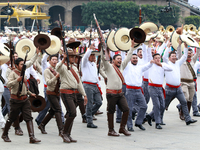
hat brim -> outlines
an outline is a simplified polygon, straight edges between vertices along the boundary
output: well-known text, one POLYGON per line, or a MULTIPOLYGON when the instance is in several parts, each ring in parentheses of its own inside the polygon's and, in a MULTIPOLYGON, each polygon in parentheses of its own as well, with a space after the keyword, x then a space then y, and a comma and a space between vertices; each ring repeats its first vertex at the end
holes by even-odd
POLYGON ((46 107, 46 103, 45 99, 41 96, 37 95, 35 99, 35 97, 29 97, 29 100, 31 104, 31 110, 34 112, 38 112, 42 110, 46 107))
POLYGON ((128 51, 130 49, 131 45, 131 39, 129 35, 129 29, 124 27, 123 27, 121 28, 120 28, 115 32, 114 37, 114 41, 115 45, 119 50, 124 51, 128 51))
MULTIPOLYGON (((100 56, 102 54, 98 51, 92 51, 91 54, 95 54, 96 56, 100 56)), ((82 57, 86 54, 85 53, 82 53, 78 54, 80 57, 82 57)))
POLYGON ((119 50, 116 46, 113 39, 114 37, 115 31, 113 30, 111 30, 108 35, 107 38, 106 42, 108 47, 110 50, 115 52, 119 50))
POLYGON ((0 43, 0 51, 3 55, 8 56, 10 55, 10 50, 7 45, 6 45, 2 43, 0 43))
MULTIPOLYGON (((178 32, 174 31, 171 36, 170 41, 172 44, 173 49, 176 50, 178 49, 176 48, 180 45, 179 44, 180 35, 176 33, 178 32)), ((184 43, 181 44, 181 48, 183 51, 184 47, 184 43)))
POLYGON ((8 56, 0 56, 0 65, 2 65, 6 63, 10 60, 10 57, 8 56))
POLYGON ((61 46, 61 42, 59 38, 58 37, 54 35, 50 35, 49 37, 51 41, 51 42, 50 46, 44 51, 49 55, 53 55, 57 54, 60 50, 61 46))
POLYGON ((143 43, 144 42, 146 38, 146 34, 145 33, 142 29, 138 28, 132 28, 129 34, 130 38, 135 40, 134 41, 134 42, 139 43, 143 43))
POLYGON ((72 49, 79 47, 79 45, 82 43, 80 41, 76 41, 71 43, 70 43, 66 45, 68 47, 72 49))
POLYGON ((46 49, 50 46, 51 42, 50 38, 46 35, 44 34, 38 34, 36 37, 35 35, 34 42, 35 47, 39 47, 41 50, 45 50, 46 49))
POLYGON ((180 35, 180 38, 182 42, 186 42, 187 45, 191 47, 193 47, 200 48, 199 44, 189 35, 180 35))
POLYGON ((159 28, 157 27, 159 26, 152 22, 145 22, 143 23, 138 27, 140 28, 147 34, 148 33, 157 31, 159 28))

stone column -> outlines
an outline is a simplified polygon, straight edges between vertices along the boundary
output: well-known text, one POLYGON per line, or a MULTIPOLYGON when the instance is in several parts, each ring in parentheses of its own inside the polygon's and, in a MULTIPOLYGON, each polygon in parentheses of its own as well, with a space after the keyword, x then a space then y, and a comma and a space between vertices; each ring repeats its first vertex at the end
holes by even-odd
POLYGON ((66 25, 72 27, 72 8, 68 7, 65 9, 65 24, 68 24, 66 25))

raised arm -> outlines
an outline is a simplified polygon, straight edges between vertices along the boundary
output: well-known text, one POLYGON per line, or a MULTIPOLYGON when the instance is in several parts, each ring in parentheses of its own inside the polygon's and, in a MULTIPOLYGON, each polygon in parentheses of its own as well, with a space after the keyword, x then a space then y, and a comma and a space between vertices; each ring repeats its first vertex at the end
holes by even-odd
POLYGON ((170 41, 167 45, 167 47, 163 56, 163 62, 167 63, 168 65, 168 56, 171 51, 171 43, 170 41))
POLYGON ((188 53, 188 47, 186 43, 184 43, 185 45, 184 49, 184 53, 178 61, 180 67, 187 59, 188 53))
POLYGON ((85 54, 82 59, 82 66, 83 68, 86 64, 93 50, 94 48, 95 50, 95 47, 93 43, 87 50, 85 54))

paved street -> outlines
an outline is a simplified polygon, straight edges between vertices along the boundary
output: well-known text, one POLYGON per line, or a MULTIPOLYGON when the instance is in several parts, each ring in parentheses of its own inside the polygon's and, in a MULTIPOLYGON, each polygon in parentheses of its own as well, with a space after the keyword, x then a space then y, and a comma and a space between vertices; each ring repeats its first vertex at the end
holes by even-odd
MULTIPOLYGON (((187 150, 191 149, 196 150, 200 148, 199 144, 200 136, 199 138, 200 128, 200 118, 193 118, 198 120, 198 123, 186 126, 185 122, 180 120, 178 114, 176 107, 178 103, 177 99, 172 102, 167 112, 165 112, 164 121, 166 124, 161 131, 156 129, 154 122, 152 127, 147 124, 143 124, 147 131, 142 131, 138 128, 134 127, 134 131, 131 136, 127 137, 121 134, 120 137, 111 137, 107 136, 108 129, 107 126, 106 107, 107 103, 105 97, 105 84, 101 81, 104 94, 104 100, 101 109, 104 113, 101 115, 96 116, 98 120, 93 122, 95 125, 99 125, 97 129, 90 129, 86 127, 86 124, 83 125, 79 109, 77 109, 77 114, 72 131, 72 137, 79 141, 76 143, 63 143, 62 139, 58 135, 58 128, 57 130, 55 119, 52 119, 46 127, 47 134, 45 135, 41 134, 34 120, 35 136, 39 139, 43 141, 38 144, 28 144, 29 140, 26 126, 25 122, 21 122, 21 127, 24 133, 24 136, 15 136, 13 127, 12 126, 9 132, 9 136, 12 141, 11 143, 6 143, 0 138, 0 150, 64 150, 66 149, 71 150, 82 150, 86 149, 97 150, 119 150, 130 149, 141 150, 145 149, 150 150, 160 149, 181 150, 187 150)), ((148 112, 150 112, 152 108, 152 102, 148 106, 148 112)), ((115 123, 115 129, 117 132, 119 128, 119 124, 115 123)), ((198 89, 200 89, 200 75, 198 78, 198 89)), ((38 113, 33 113, 33 116, 35 119, 38 113)), ((200 94, 198 94, 199 103, 200 101, 200 94)), ((42 85, 40 85, 40 89, 42 92, 42 85)), ((65 110, 63 106, 63 110, 65 114, 65 110)), ((1 130, 0 134, 2 134, 1 130)))

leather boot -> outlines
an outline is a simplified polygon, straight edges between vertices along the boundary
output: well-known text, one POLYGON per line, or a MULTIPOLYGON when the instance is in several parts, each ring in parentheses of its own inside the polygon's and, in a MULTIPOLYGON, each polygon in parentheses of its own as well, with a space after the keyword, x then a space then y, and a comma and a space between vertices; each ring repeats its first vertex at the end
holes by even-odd
POLYGON ((11 142, 11 141, 8 136, 8 129, 9 131, 11 124, 12 126, 12 121, 11 123, 8 119, 5 125, 4 130, 4 131, 1 137, 5 142, 11 142))
POLYGON ((188 112, 190 113, 191 106, 192 102, 188 102, 187 100, 188 112))
POLYGON ((112 113, 107 113, 108 125, 109 130, 108 135, 109 136, 119 136, 119 134, 115 132, 114 127, 114 120, 113 122, 114 118, 114 114, 112 113))
POLYGON ((55 116, 57 125, 59 132, 59 136, 61 136, 63 129, 63 125, 61 117, 61 113, 57 112, 56 114, 55 112, 55 116))
POLYGON ((29 134, 30 142, 28 143, 37 143, 42 141, 37 139, 34 137, 34 129, 32 119, 31 121, 27 121, 26 123, 27 125, 27 129, 29 134))
POLYGON ((72 122, 69 128, 68 133, 67 133, 70 140, 70 142, 72 142, 76 143, 77 141, 78 140, 74 140, 71 136, 71 132, 73 124, 73 122, 72 122))
POLYGON ((52 116, 49 112, 42 121, 40 125, 39 124, 38 129, 40 129, 42 134, 47 134, 46 130, 45 132, 45 127, 48 122, 50 121, 53 116, 53 114, 52 116))
POLYGON ((123 113, 120 126, 119 133, 123 133, 124 135, 129 136, 132 134, 126 130, 125 127, 127 123, 129 112, 130 111, 125 111, 127 112, 123 112, 123 113))
POLYGON ((13 126, 15 129, 15 135, 17 135, 22 136, 23 134, 23 132, 21 128, 20 127, 19 121, 20 115, 19 115, 15 121, 14 120, 13 126))
POLYGON ((69 138, 68 132, 72 122, 73 122, 74 118, 75 117, 68 117, 65 122, 63 133, 62 138, 63 138, 63 142, 70 143, 71 142, 69 138))
POLYGON ((183 115, 182 106, 180 109, 179 116, 181 120, 185 120, 184 113, 183 115))

